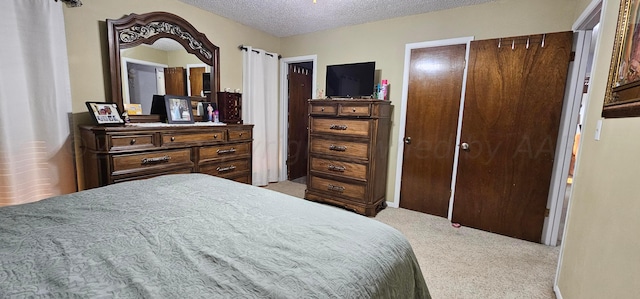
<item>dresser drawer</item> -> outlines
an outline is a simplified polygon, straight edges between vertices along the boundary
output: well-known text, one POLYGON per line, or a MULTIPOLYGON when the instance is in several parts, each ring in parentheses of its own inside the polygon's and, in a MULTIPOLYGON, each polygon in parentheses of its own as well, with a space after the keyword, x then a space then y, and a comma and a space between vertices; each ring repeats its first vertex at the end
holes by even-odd
POLYGON ((310 129, 312 133, 326 133, 338 135, 362 137, 369 137, 369 134, 372 120, 363 119, 361 120, 355 119, 326 118, 325 118, 312 118, 310 129))
POLYGON ((110 150, 119 151, 133 150, 137 149, 150 148, 154 147, 154 134, 134 134, 132 135, 111 135, 110 138, 110 150))
POLYGON ((200 156, 199 163, 206 161, 217 159, 231 159, 249 155, 251 154, 250 149, 250 143, 240 143, 238 144, 225 145, 213 146, 208 146, 200 148, 200 156))
POLYGON ((162 143, 165 147, 167 145, 180 144, 194 144, 203 142, 220 141, 226 141, 226 130, 213 130, 215 131, 200 132, 184 133, 180 132, 168 133, 162 133, 162 143))
POLYGON ((116 175, 123 173, 135 171, 140 171, 151 168, 158 167, 165 169, 172 166, 187 165, 194 165, 191 161, 191 150, 187 148, 187 149, 156 151, 136 154, 114 155, 113 158, 113 174, 116 175))
POLYGON ((348 197, 361 202, 364 202, 365 198, 365 186, 356 184, 347 183, 335 180, 322 178, 315 176, 311 175, 309 181, 309 188, 313 189, 327 193, 344 196, 348 197))
POLYGON ((310 150, 312 153, 327 154, 334 155, 342 157, 349 157, 361 159, 368 159, 368 150, 369 144, 365 142, 356 142, 337 140, 332 140, 320 138, 316 137, 311 139, 310 144, 310 150))
POLYGON ((366 180, 367 172, 367 165, 362 164, 338 161, 314 157, 310 157, 310 170, 313 171, 324 173, 332 175, 338 175, 355 179, 362 180, 366 180))
POLYGON ((201 165, 199 169, 201 173, 204 173, 220 177, 224 177, 227 178, 232 177, 236 177, 240 174, 250 172, 251 168, 249 159, 242 159, 236 160, 201 165))
POLYGON ((311 103, 310 106, 310 114, 313 115, 337 115, 337 104, 333 103, 311 103))
POLYGON ((360 116, 367 117, 371 116, 371 105, 367 103, 361 104, 353 103, 350 103, 346 104, 340 104, 339 107, 338 115, 343 116, 360 116))
POLYGON ((250 129, 236 130, 232 130, 232 129, 228 131, 228 141, 236 141, 251 140, 252 138, 252 130, 250 129))

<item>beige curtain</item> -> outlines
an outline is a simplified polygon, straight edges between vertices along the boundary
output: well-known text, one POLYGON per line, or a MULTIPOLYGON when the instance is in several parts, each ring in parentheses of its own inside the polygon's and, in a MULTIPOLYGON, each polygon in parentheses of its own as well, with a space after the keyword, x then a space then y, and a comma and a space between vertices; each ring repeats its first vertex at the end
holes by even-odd
POLYGON ((36 201, 52 196, 76 191, 75 170, 70 130, 71 103, 68 62, 62 3, 49 0, 6 0, 0 11, 0 28, 3 44, 0 48, 0 129, 0 206, 20 204, 36 201))

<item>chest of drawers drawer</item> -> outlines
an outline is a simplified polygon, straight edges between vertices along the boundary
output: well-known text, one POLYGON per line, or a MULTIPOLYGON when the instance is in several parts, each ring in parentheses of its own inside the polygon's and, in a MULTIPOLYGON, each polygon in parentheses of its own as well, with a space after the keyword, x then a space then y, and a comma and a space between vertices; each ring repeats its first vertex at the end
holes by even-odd
POLYGON ((315 157, 311 156, 310 159, 310 171, 346 177, 365 181, 367 177, 367 164, 360 164, 356 163, 339 161, 315 157))
POLYGON ((229 178, 238 176, 240 174, 246 174, 251 171, 249 159, 240 159, 238 160, 227 161, 221 162, 208 164, 200 166, 200 172, 216 176, 221 177, 229 178))
POLYGON ((200 132, 186 133, 188 132, 162 133, 162 143, 164 146, 179 145, 190 144, 194 144, 204 142, 219 141, 221 142, 226 141, 225 130, 216 130, 214 131, 200 132))
POLYGON ((110 135, 110 150, 117 151, 124 151, 140 149, 151 148, 155 147, 153 134, 136 134, 132 135, 110 135))
POLYGON ((313 153, 333 155, 341 157, 368 160, 368 152, 369 144, 365 142, 360 142, 341 140, 327 139, 318 137, 310 139, 310 151, 313 153))
POLYGON ((365 198, 365 186, 357 184, 342 182, 342 181, 318 177, 313 175, 311 175, 308 182, 310 189, 318 191, 335 195, 344 196, 357 201, 363 202, 365 198))
POLYGON ((187 148, 185 149, 169 150, 148 152, 133 154, 113 155, 113 175, 117 175, 127 173, 139 171, 145 171, 151 168, 166 168, 174 166, 177 167, 183 167, 186 165, 194 166, 191 160, 191 150, 187 148))
POLYGON ((250 155, 250 143, 237 143, 235 144, 230 144, 214 146, 207 146, 200 148, 200 156, 199 163, 217 159, 234 159, 240 157, 244 157, 250 155))
POLYGON ((339 136, 369 137, 370 133, 371 120, 363 119, 351 119, 329 118, 312 118, 310 124, 310 133, 316 133, 331 134, 339 136))
POLYGON ((247 129, 245 130, 229 130, 228 133, 228 141, 241 141, 252 140, 252 130, 247 129))

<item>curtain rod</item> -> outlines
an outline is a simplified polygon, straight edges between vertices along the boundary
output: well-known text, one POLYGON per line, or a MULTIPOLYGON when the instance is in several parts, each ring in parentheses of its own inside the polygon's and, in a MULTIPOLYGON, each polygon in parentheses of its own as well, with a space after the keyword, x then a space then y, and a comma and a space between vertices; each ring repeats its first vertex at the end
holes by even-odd
MULTIPOLYGON (((238 49, 247 51, 249 49, 244 46, 245 45, 240 45, 239 44, 238 49)), ((265 51, 265 54, 270 56, 273 57, 273 54, 267 53, 265 51)), ((260 53, 260 52, 256 50, 251 50, 256 53, 260 53)), ((283 57, 280 55, 278 55, 278 59, 280 59, 283 57)))
MULTIPOLYGON (((59 0, 62 2, 66 4, 68 8, 69 7, 78 7, 82 6, 82 2, 79 0, 59 0)), ((58 2, 58 0, 55 0, 55 2, 58 2)))

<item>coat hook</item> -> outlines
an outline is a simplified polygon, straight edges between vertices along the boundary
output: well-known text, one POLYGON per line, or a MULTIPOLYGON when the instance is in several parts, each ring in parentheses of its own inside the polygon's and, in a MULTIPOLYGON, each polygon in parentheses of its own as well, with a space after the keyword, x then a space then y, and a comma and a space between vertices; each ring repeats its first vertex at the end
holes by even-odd
POLYGON ((513 39, 512 42, 512 50, 515 50, 515 39, 513 39))
POLYGON ((542 49, 543 47, 544 49, 545 43, 546 34, 543 34, 541 45, 542 49))
POLYGON ((530 39, 528 36, 526 44, 526 49, 529 49, 530 43, 530 39))
POLYGON ((498 48, 501 48, 501 38, 499 39, 498 48))

